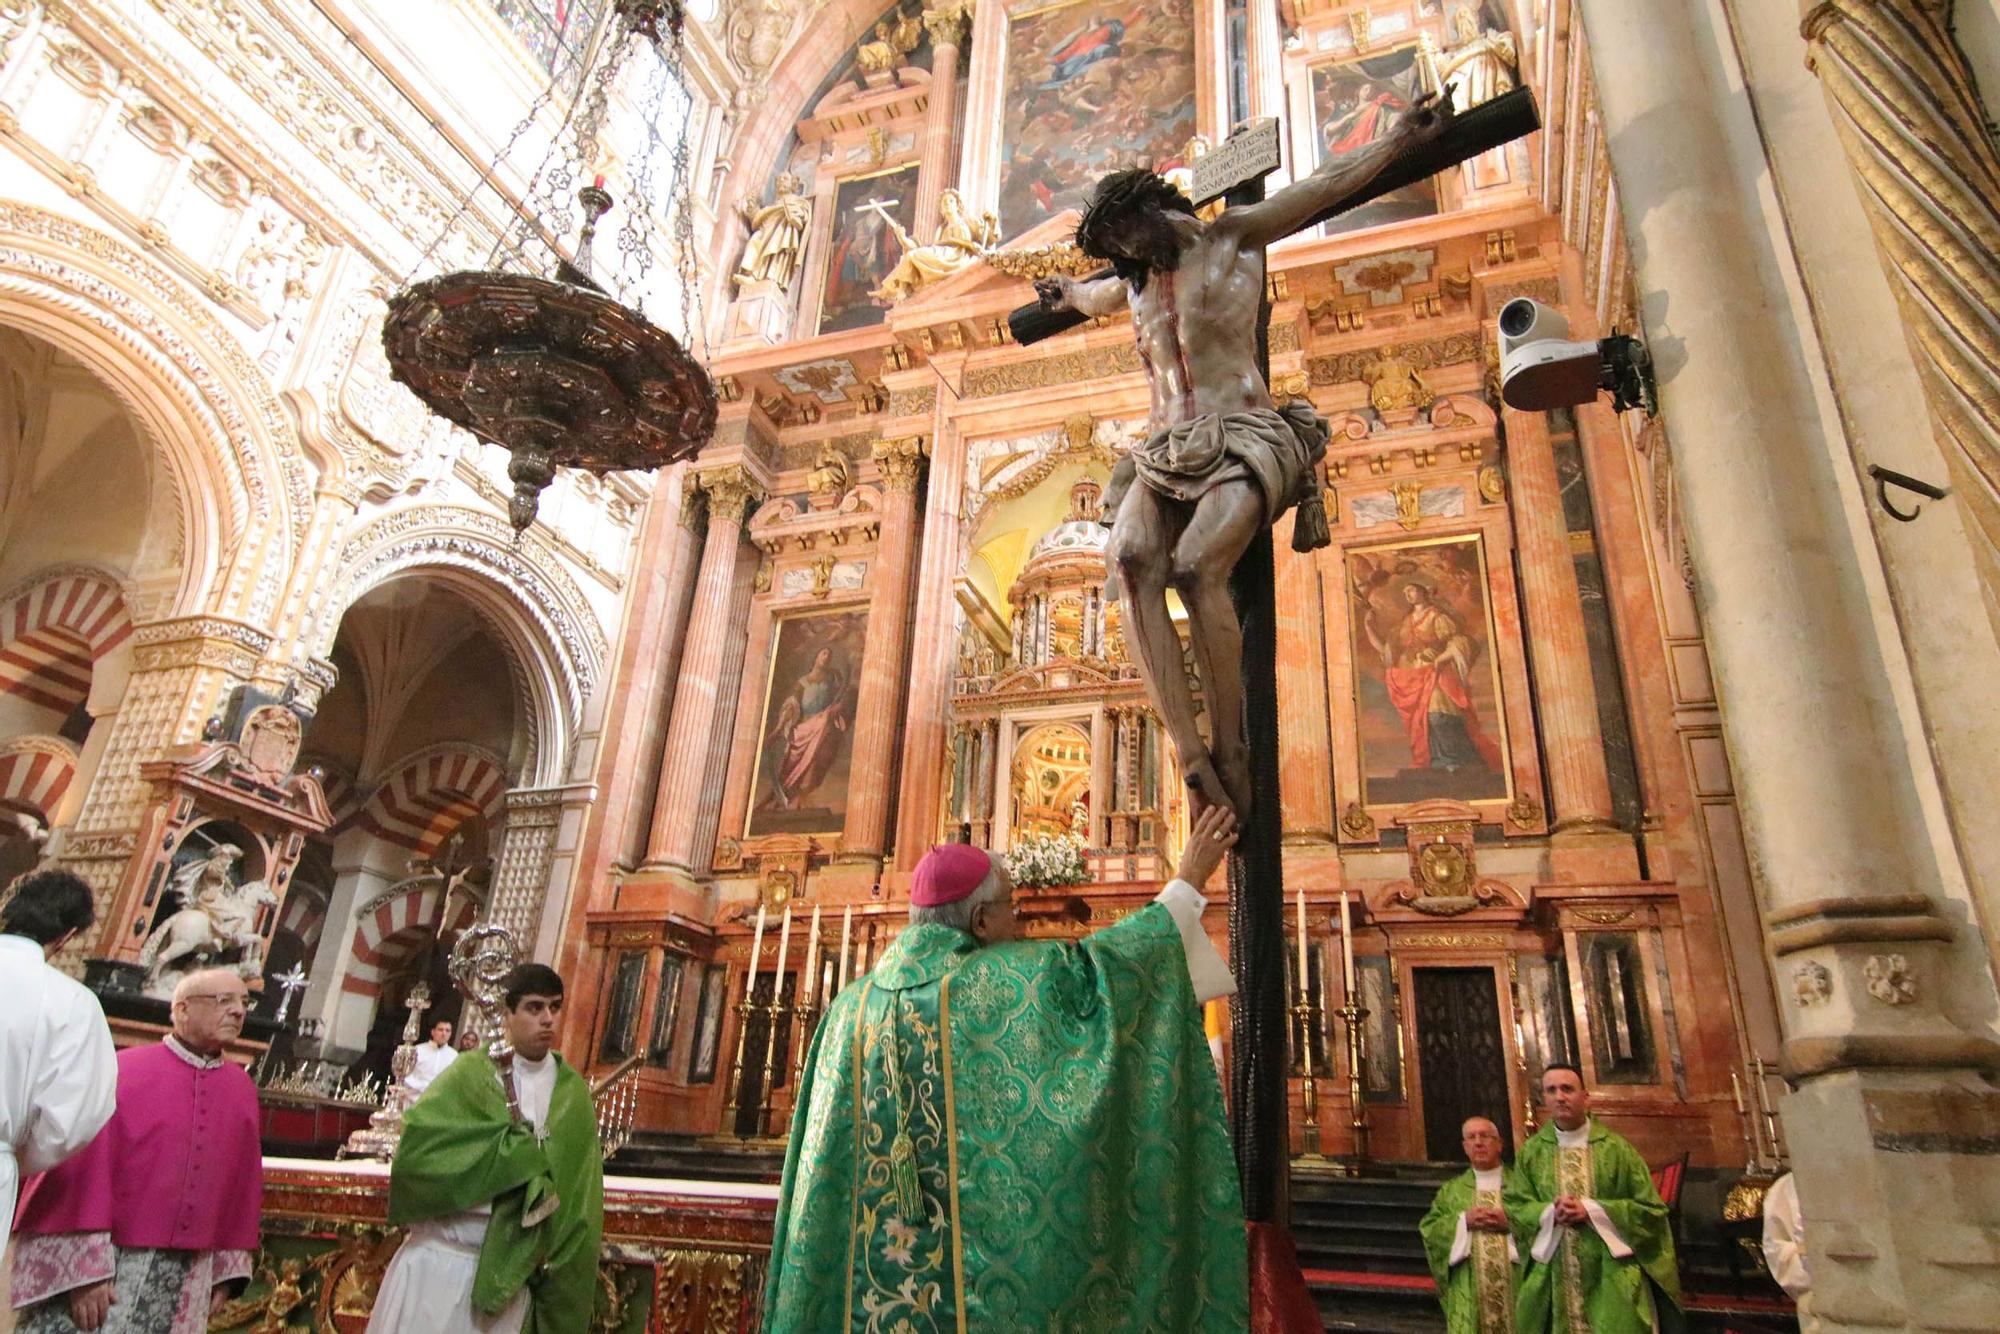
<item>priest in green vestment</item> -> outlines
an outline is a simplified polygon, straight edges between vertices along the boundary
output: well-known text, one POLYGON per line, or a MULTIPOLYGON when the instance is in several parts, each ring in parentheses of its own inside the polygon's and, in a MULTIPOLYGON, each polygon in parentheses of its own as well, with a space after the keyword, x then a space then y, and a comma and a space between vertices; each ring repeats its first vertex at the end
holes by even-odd
POLYGON ((1530 1249, 1515 1316, 1518 1334, 1625 1334, 1682 1328, 1678 1269, 1669 1216, 1643 1159, 1626 1140, 1588 1115, 1589 1098, 1576 1067, 1556 1063, 1544 1071, 1540 1089, 1549 1120, 1524 1145, 1517 1159, 1515 1188, 1505 1201, 1518 1241, 1530 1249))
POLYGON ((967 844, 939 846, 916 869, 911 888, 911 922, 868 975, 839 993, 815 1036, 798 1097, 774 1233, 764 1328, 767 1334, 975 1334, 1242 1331, 1248 1328, 1246 1229, 1217 1077, 1204 1036, 1200 1002, 1235 990, 1227 968, 1201 928, 1202 886, 1235 840, 1234 819, 1220 806, 1198 818, 1174 880, 1152 904, 1077 942, 1019 940, 1010 880, 1000 860, 967 844))
POLYGON ((411 1230, 386 1272, 370 1318, 369 1334, 582 1334, 592 1327, 602 1226, 602 1162, 594 1103, 587 1082, 552 1049, 564 997, 561 977, 545 965, 530 962, 514 969, 503 982, 510 1090, 500 1067, 485 1048, 464 1052, 433 1081, 407 1113, 389 1177, 389 1222, 411 1230))
POLYGON ((1502 1140, 1494 1121, 1473 1116, 1462 1126, 1462 1143, 1470 1165, 1466 1172, 1444 1184, 1419 1226, 1427 1258, 1447 1320, 1448 1334, 1513 1334, 1521 1255, 1503 1200, 1508 1193, 1519 1194, 1514 1170, 1502 1164, 1502 1140))

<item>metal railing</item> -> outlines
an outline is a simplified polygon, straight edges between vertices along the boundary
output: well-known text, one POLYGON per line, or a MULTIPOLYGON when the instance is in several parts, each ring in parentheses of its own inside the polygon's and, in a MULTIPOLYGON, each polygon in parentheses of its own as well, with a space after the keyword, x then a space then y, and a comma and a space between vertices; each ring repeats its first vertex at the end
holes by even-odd
POLYGON ((633 1132, 639 1087, 631 1077, 643 1062, 643 1055, 634 1054, 607 1074, 592 1082, 591 1089, 595 1109, 602 1157, 607 1160, 630 1141, 633 1132))

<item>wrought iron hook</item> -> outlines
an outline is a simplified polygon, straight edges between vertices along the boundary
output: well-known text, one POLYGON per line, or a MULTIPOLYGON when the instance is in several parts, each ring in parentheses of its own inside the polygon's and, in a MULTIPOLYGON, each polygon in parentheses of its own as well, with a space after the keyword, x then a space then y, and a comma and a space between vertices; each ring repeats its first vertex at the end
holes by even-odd
POLYGON ((1866 470, 1876 483, 1878 503, 1892 518, 1905 523, 1914 521, 1921 512, 1921 504, 1906 512, 1897 508, 1889 497, 1888 488, 1893 485, 1933 500, 1941 500, 1947 496, 1947 490, 1876 464, 1870 464, 1866 470))

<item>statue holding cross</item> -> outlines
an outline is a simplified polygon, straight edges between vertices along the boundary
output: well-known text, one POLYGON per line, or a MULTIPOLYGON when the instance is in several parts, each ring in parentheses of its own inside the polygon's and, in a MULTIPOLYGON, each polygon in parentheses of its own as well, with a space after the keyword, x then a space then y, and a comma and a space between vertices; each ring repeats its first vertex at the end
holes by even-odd
POLYGON ((1242 631, 1229 592, 1229 577, 1256 534, 1297 503, 1294 547, 1306 551, 1329 541, 1315 472, 1329 436, 1325 421, 1306 403, 1274 407, 1259 354, 1259 317, 1265 290, 1265 249, 1354 195, 1395 161, 1417 155, 1447 133, 1453 119, 1449 101, 1426 97, 1388 134, 1261 201, 1232 206, 1209 222, 1197 217, 1195 202, 1147 168, 1119 172, 1100 180, 1075 234, 1081 250, 1112 265, 1112 275, 1081 281, 1063 275, 1036 283, 1044 307, 1096 317, 1128 306, 1151 391, 1150 435, 1116 467, 1103 499, 1112 570, 1127 604, 1128 636, 1152 700, 1180 754, 1184 778, 1197 807, 1222 804, 1247 821, 1251 799, 1251 762, 1243 733, 1242 631), (1204 742, 1165 595, 1177 590, 1185 605, 1211 726, 1204 742))

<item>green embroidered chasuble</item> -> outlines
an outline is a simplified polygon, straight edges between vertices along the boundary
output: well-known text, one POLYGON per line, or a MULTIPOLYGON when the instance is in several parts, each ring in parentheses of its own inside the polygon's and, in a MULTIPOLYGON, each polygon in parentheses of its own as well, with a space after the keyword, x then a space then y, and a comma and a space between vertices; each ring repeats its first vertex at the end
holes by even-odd
POLYGON ((1218 1084, 1175 925, 1164 907, 1153 905, 1079 942, 1017 942, 980 948, 969 934, 934 924, 913 925, 895 940, 871 975, 838 995, 815 1037, 799 1092, 776 1221, 764 1327, 768 1334, 942 1334, 957 1331, 1105 1334, 1116 1331, 1240 1331, 1248 1327, 1246 1232, 1218 1084))
POLYGON ((587 1082, 560 1058, 543 1141, 530 1126, 511 1119, 498 1069, 484 1048, 460 1054, 409 1109, 391 1167, 388 1220, 396 1226, 467 1211, 491 1201, 492 1215, 481 1249, 471 1304, 487 1316, 505 1309, 525 1283, 532 1295, 522 1334, 560 1334, 587 1329, 596 1299, 602 1220, 602 1160, 595 1109, 587 1082), (524 1219, 545 1212, 553 1194, 555 1209, 529 1226, 524 1219))
POLYGON ((1638 1334, 1655 1329, 1676 1330, 1682 1328, 1678 1271, 1668 1211, 1658 1194, 1645 1162, 1626 1140, 1592 1120, 1585 1148, 1565 1149, 1558 1145, 1554 1123, 1545 1124, 1524 1145, 1518 1157, 1514 1188, 1505 1201, 1520 1250, 1529 1257, 1544 1209, 1561 1193, 1596 1201, 1633 1254, 1617 1258, 1597 1231, 1589 1225, 1557 1229, 1562 1239, 1548 1264, 1529 1259, 1522 1280, 1516 1320, 1517 1334, 1638 1334))
POLYGON ((1448 1334, 1512 1334, 1520 1267, 1508 1255, 1507 1234, 1470 1230, 1471 1254, 1455 1265, 1450 1262, 1460 1215, 1471 1208, 1502 1205, 1504 1194, 1518 1193, 1514 1169, 1503 1165, 1501 1192, 1478 1192, 1475 1173, 1470 1169, 1442 1186, 1419 1226, 1427 1258, 1447 1320, 1448 1334))

